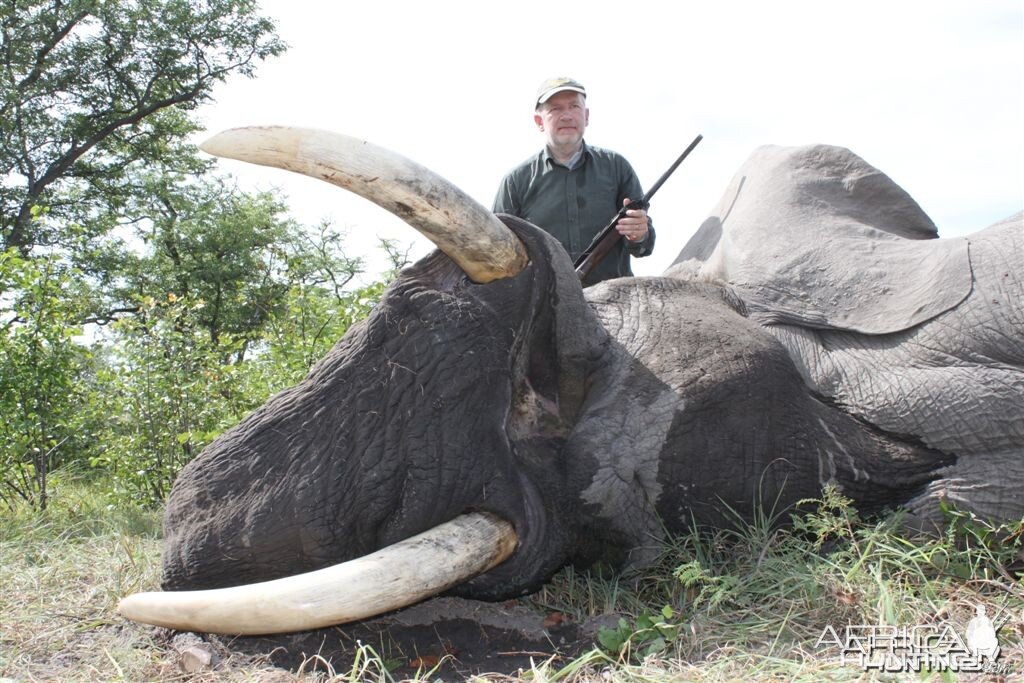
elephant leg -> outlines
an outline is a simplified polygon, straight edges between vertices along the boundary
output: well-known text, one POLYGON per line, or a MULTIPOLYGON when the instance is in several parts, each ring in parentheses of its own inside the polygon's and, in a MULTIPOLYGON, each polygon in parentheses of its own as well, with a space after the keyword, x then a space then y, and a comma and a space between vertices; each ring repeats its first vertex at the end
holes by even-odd
POLYGON ((908 516, 907 523, 910 528, 925 531, 941 530, 948 521, 943 511, 943 507, 972 512, 982 518, 993 519, 1005 519, 1006 511, 1019 504, 1021 493, 1024 488, 1024 476, 1019 465, 1024 457, 1024 449, 1009 449, 1001 451, 979 454, 959 458, 957 462, 938 470, 939 478, 929 483, 925 490, 907 503, 908 516))

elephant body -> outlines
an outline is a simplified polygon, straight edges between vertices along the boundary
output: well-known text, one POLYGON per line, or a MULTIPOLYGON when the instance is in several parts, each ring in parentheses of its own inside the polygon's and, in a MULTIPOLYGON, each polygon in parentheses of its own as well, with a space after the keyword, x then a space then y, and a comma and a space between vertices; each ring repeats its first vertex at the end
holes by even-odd
POLYGON ((642 565, 666 530, 727 524, 765 508, 781 510, 833 482, 865 509, 907 505, 920 520, 935 519, 938 496, 996 518, 1024 514, 1018 491, 1024 474, 1022 216, 957 242, 935 239, 934 226, 902 190, 847 150, 821 147, 767 149, 737 176, 721 205, 663 277, 616 279, 582 291, 566 253, 549 235, 516 218, 500 217, 529 254, 529 265, 512 277, 474 284, 447 255, 438 251, 402 272, 367 319, 352 329, 300 384, 274 397, 210 446, 181 472, 167 504, 163 585, 168 590, 220 587, 280 577, 357 557, 473 510, 509 519, 519 537, 517 551, 503 564, 460 585, 456 593, 495 600, 535 590, 566 562, 642 565), (861 271, 843 269, 853 257, 861 271))
POLYGON ((967 237, 939 239, 933 223, 894 182, 845 149, 820 145, 801 148, 763 147, 738 172, 713 216, 668 271, 676 277, 727 280, 730 288, 752 311, 751 316, 783 344, 809 388, 860 420, 954 458, 922 493, 904 502, 920 526, 941 523, 939 499, 997 520, 1021 516, 1020 492, 1024 484, 1024 284, 1024 214, 1018 214, 967 237))

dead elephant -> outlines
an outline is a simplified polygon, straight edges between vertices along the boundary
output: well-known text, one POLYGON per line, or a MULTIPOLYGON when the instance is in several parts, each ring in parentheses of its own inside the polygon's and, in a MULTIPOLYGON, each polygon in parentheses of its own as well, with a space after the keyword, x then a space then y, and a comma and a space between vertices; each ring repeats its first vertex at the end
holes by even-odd
POLYGON ((181 472, 166 506, 163 592, 130 596, 120 607, 132 619, 184 629, 231 633, 265 633, 309 629, 379 613, 442 591, 493 601, 534 591, 567 562, 641 564, 664 531, 726 522, 727 508, 749 517, 761 504, 782 508, 834 482, 863 509, 905 505, 920 524, 933 519, 941 496, 992 517, 1020 517, 1024 508, 1019 492, 1024 474, 1024 299, 1021 214, 968 238, 943 241, 915 202, 885 176, 843 148, 761 148, 740 172, 722 202, 664 277, 623 279, 582 290, 566 255, 552 238, 524 221, 492 215, 442 179, 401 157, 346 136, 286 128, 252 128, 222 133, 205 146, 214 154, 295 170, 367 196, 431 238, 440 249, 403 272, 365 322, 353 328, 299 385, 281 393, 219 438, 181 472))

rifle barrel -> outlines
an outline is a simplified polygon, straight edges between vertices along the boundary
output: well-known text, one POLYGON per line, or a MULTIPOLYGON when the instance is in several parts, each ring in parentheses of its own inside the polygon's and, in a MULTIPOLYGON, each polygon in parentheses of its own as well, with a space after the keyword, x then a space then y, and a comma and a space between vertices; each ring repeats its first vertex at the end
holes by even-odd
MULTIPOLYGON (((597 264, 608 252, 620 236, 613 233, 618 220, 624 216, 629 207, 621 207, 609 224, 597 234, 590 244, 576 260, 574 264, 577 274, 582 281, 597 264), (613 242, 601 247, 606 241, 613 242), (597 258, 591 258, 592 254, 597 258)), ((699 133, 669 168, 654 184, 638 203, 644 210, 649 206, 650 200, 658 190, 704 137, 699 133)), ((636 206, 631 202, 630 206, 636 206)))
POLYGON ((650 199, 692 151, 702 139, 703 135, 699 134, 696 137, 669 168, 658 180, 644 196, 643 201, 647 204, 650 199))

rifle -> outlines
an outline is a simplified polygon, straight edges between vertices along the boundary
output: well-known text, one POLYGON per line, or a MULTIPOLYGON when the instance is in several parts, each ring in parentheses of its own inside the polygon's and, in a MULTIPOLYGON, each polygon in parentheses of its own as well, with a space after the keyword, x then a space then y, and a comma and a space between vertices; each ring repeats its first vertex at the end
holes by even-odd
POLYGON ((647 209, 651 199, 661 186, 703 138, 701 134, 696 137, 677 159, 640 200, 632 201, 626 206, 621 207, 609 224, 598 233, 574 264, 579 279, 582 283, 590 273, 616 245, 622 236, 615 230, 618 221, 626 215, 626 211, 633 209, 647 209))

